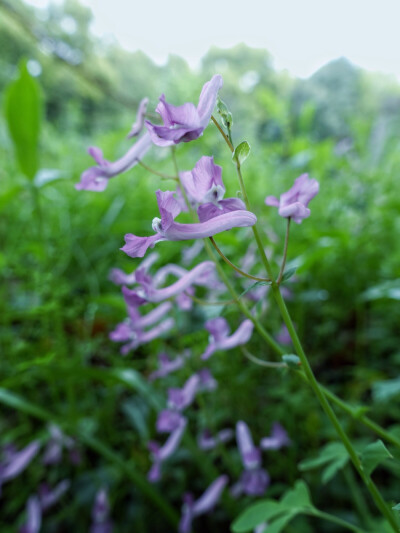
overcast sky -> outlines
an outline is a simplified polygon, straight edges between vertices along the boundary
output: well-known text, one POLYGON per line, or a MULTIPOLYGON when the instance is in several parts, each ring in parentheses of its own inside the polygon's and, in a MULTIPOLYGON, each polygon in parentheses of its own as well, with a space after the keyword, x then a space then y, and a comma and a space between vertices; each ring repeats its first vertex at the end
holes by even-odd
MULTIPOLYGON (((141 49, 158 63, 164 63, 169 53, 178 54, 186 59, 194 67, 211 46, 230 47, 242 41, 252 47, 266 48, 273 55, 276 68, 286 69, 293 75, 307 77, 329 60, 342 56, 367 69, 393 74, 400 80, 400 0, 242 0, 238 2, 223 0, 143 0, 81 0, 81 3, 91 7, 94 15, 93 32, 97 35, 113 35, 123 47, 132 50, 141 49)), ((40 7, 46 6, 50 0, 28 0, 30 4, 40 7)))

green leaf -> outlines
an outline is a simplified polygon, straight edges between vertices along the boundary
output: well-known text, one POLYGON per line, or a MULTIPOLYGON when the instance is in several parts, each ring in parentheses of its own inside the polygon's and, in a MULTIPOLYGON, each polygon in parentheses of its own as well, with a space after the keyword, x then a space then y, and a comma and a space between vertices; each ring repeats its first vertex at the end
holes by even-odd
POLYGON ((300 359, 297 355, 293 354, 285 354, 282 356, 282 360, 286 363, 288 367, 298 370, 301 363, 300 359))
POLYGON ((310 498, 309 490, 305 482, 301 480, 297 480, 295 484, 294 488, 286 492, 281 501, 281 507, 284 507, 291 511, 294 508, 314 508, 310 498))
POLYGON ((232 126, 233 124, 233 120, 232 115, 227 106, 218 96, 217 103, 217 110, 219 114, 221 117, 222 122, 225 128, 229 130, 232 126))
POLYGON ((244 533, 252 530, 257 526, 270 519, 281 514, 281 507, 279 503, 273 500, 264 500, 251 505, 242 512, 235 520, 231 526, 231 530, 235 533, 244 533))
POLYGON ((19 69, 19 78, 10 84, 6 92, 5 101, 5 113, 9 131, 14 145, 16 157, 21 170, 28 179, 33 179, 38 169, 38 145, 42 112, 42 101, 40 88, 37 82, 28 72, 25 62, 21 62, 19 69))
POLYGON ((323 470, 321 479, 324 484, 330 481, 338 471, 346 465, 349 459, 346 449, 341 443, 333 442, 321 449, 318 456, 314 458, 302 461, 299 465, 300 470, 304 471, 320 467, 326 465, 325 469, 323 470))
POLYGON ((361 460, 363 468, 367 475, 370 475, 375 469, 378 465, 382 463, 385 459, 393 457, 387 449, 382 441, 380 440, 370 444, 364 449, 361 456, 361 460))
POLYGON ((250 153, 250 146, 247 141, 244 141, 241 143, 236 147, 234 152, 232 156, 232 159, 234 163, 238 163, 240 165, 246 160, 250 153))
POLYGON ((396 504, 396 505, 392 507, 392 510, 399 511, 400 513, 400 503, 396 504))
POLYGON ((282 532, 284 527, 299 513, 295 511, 291 512, 289 512, 283 516, 282 516, 275 520, 270 524, 268 524, 267 533, 278 533, 282 532))
POLYGON ((394 379, 382 381, 375 382, 372 386, 372 394, 374 401, 379 402, 386 402, 390 401, 394 399, 400 395, 400 377, 394 379))
POLYGON ((282 283, 290 279, 295 273, 297 269, 297 267, 293 267, 285 271, 282 277, 281 283, 282 283))

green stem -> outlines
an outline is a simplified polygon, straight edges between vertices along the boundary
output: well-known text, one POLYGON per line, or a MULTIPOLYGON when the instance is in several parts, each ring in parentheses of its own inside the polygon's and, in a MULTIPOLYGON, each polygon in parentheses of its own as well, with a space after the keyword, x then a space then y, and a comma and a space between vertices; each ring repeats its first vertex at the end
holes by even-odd
POLYGON ((270 282, 271 280, 267 278, 262 278, 254 276, 250 274, 246 273, 234 265, 222 252, 219 248, 215 241, 213 237, 209 237, 210 240, 213 246, 217 252, 224 261, 226 263, 238 273, 243 276, 253 280, 266 282, 270 282))
POLYGON ((243 346, 241 346, 241 350, 244 356, 251 361, 256 364, 260 366, 271 368, 287 368, 287 367, 286 363, 275 362, 267 361, 260 359, 253 355, 243 346))
POLYGON ((345 479, 348 486, 354 502, 355 507, 358 513, 358 515, 364 527, 368 528, 371 520, 367 503, 365 500, 364 496, 356 482, 355 476, 353 471, 349 465, 346 465, 342 471, 345 479))
POLYGON ((285 239, 284 247, 283 258, 280 270, 279 275, 276 282, 279 285, 281 283, 286 263, 287 257, 288 246, 290 229, 290 223, 291 219, 289 216, 287 223, 285 239))
POLYGON ((336 524, 342 527, 350 530, 355 532, 356 533, 365 533, 365 530, 362 529, 356 526, 333 515, 324 512, 319 510, 316 510, 309 513, 312 516, 314 516, 336 524))
POLYGON ((218 129, 223 137, 228 146, 232 153, 234 152, 234 148, 233 144, 231 140, 225 133, 220 125, 213 115, 211 115, 211 119, 218 129))
POLYGON ((163 179, 168 179, 176 181, 178 181, 178 178, 175 176, 171 176, 158 171, 150 167, 141 161, 139 160, 138 162, 140 166, 141 166, 151 173, 160 177, 163 179))
POLYGON ((318 382, 312 370, 302 346, 284 301, 277 285, 273 285, 272 287, 276 301, 280 310, 283 319, 290 335, 297 354, 300 359, 309 384, 344 445, 353 464, 359 475, 363 481, 376 505, 392 527, 394 531, 399 532, 400 530, 396 522, 395 516, 387 506, 379 491, 370 477, 364 472, 363 467, 357 453, 341 425, 318 382))

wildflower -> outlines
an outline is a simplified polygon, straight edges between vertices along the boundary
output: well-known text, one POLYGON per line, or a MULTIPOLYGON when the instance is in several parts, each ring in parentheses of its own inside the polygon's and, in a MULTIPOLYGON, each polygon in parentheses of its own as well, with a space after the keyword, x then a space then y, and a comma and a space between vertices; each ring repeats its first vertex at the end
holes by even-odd
POLYGON ((176 241, 198 239, 212 236, 235 227, 246 227, 254 225, 257 219, 255 215, 249 211, 242 209, 231 212, 224 213, 211 219, 200 223, 184 224, 175 222, 174 220, 181 210, 178 202, 174 197, 173 191, 164 191, 158 190, 156 193, 161 219, 157 217, 153 219, 152 225, 155 235, 148 237, 139 237, 133 234, 126 234, 125 239, 126 245, 120 249, 131 257, 143 257, 149 247, 153 247, 158 242, 165 240, 176 241))
POLYGON ((228 350, 240 345, 246 344, 249 340, 252 334, 254 325, 249 319, 245 320, 231 336, 229 336, 229 327, 227 321, 221 317, 208 320, 205 325, 206 329, 210 332, 209 344, 206 350, 201 357, 204 360, 208 359, 216 350, 228 350))
POLYGON ((260 442, 260 448, 264 450, 277 450, 284 446, 289 446, 291 442, 285 429, 276 421, 273 425, 271 435, 267 437, 262 438, 260 442))
POLYGON ((176 357, 173 361, 164 353, 159 354, 159 369, 153 372, 149 376, 149 382, 159 378, 164 377, 169 374, 183 367, 184 363, 184 357, 180 356, 176 357))
POLYGON ((117 268, 113 268, 110 272, 109 278, 114 284, 119 285, 130 285, 136 283, 136 271, 140 269, 146 271, 159 259, 159 254, 156 252, 154 252, 145 258, 131 274, 127 274, 122 270, 117 268))
POLYGON ((182 515, 178 531, 181 533, 190 533, 192 529, 192 522, 195 517, 208 513, 213 509, 218 502, 224 489, 228 482, 228 477, 225 475, 221 475, 210 485, 198 500, 194 501, 192 494, 186 494, 184 497, 184 504, 182 510, 182 515))
POLYGON ((150 482, 155 482, 159 480, 161 476, 161 464, 175 452, 179 445, 186 427, 187 421, 185 417, 182 417, 179 424, 173 432, 169 436, 167 440, 162 447, 157 442, 151 441, 147 444, 152 455, 153 464, 148 474, 148 478, 150 482))
POLYGON ((216 380, 212 375, 209 369, 207 368, 203 368, 196 374, 199 378, 199 391, 213 391, 217 389, 218 385, 217 381, 216 380))
POLYGON ((35 494, 28 499, 26 507, 26 511, 27 517, 26 521, 20 529, 18 533, 39 533, 41 528, 42 518, 42 511, 38 497, 35 494))
POLYGON ((225 191, 225 187, 222 180, 222 167, 215 165, 213 157, 203 156, 196 164, 194 168, 190 171, 185 171, 180 173, 180 178, 183 185, 189 198, 193 204, 198 204, 210 202, 214 203, 220 201, 224 197, 225 191))
POLYGON ((48 465, 61 463, 62 457, 62 452, 64 447, 68 449, 70 457, 71 463, 80 463, 80 458, 76 446, 76 442, 70 437, 66 436, 56 424, 49 424, 48 430, 50 434, 50 438, 46 446, 42 460, 43 464, 48 465))
POLYGON ((110 509, 107 492, 104 488, 98 491, 96 495, 94 504, 92 510, 92 524, 90 529, 90 533, 112 533, 113 527, 112 523, 109 516, 110 514, 110 509))
POLYGON ((136 165, 144 156, 151 146, 151 140, 149 134, 146 133, 133 145, 123 157, 114 162, 111 162, 105 159, 101 149, 96 147, 90 147, 88 152, 93 158, 98 166, 93 166, 83 172, 81 176, 81 182, 75 185, 76 190, 89 190, 99 192, 105 190, 109 179, 130 169, 136 165))
POLYGON ((161 95, 159 103, 156 108, 156 112, 159 113, 163 121, 163 125, 155 125, 148 121, 144 121, 154 144, 161 146, 168 146, 197 139, 203 132, 210 120, 212 112, 216 102, 218 92, 223 83, 221 75, 215 75, 211 80, 204 85, 200 95, 198 106, 196 108, 193 103, 186 103, 180 106, 174 106, 166 102, 164 95, 161 95))
POLYGON ((289 332, 285 324, 282 324, 282 325, 278 333, 275 337, 277 341, 281 344, 286 345, 290 345, 292 344, 292 340, 289 332))
POLYGON ((216 447, 218 444, 228 442, 233 436, 233 432, 231 429, 227 428, 221 430, 213 437, 210 431, 206 429, 202 432, 198 438, 197 443, 199 448, 203 450, 210 450, 216 447))
POLYGON ((69 480, 64 480, 60 482, 52 489, 46 483, 42 484, 39 488, 39 497, 41 509, 44 511, 48 509, 60 500, 60 499, 69 488, 71 484, 69 480))
POLYGON ((40 448, 40 444, 39 441, 33 441, 21 450, 17 451, 12 447, 8 447, 4 454, 4 458, 0 465, 0 490, 3 483, 12 479, 16 478, 19 474, 23 472, 37 454, 40 448))
POLYGON ((142 131, 144 124, 145 112, 146 114, 147 107, 149 100, 148 98, 143 98, 139 104, 135 123, 132 126, 131 130, 128 135, 127 137, 130 138, 136 136, 142 131))
POLYGON ((319 184, 317 180, 313 179, 309 179, 308 174, 303 174, 296 179, 293 186, 286 192, 281 195, 279 200, 273 196, 268 196, 265 200, 266 205, 277 207, 279 215, 285 218, 292 218, 296 223, 300 224, 302 220, 310 216, 310 209, 307 207, 310 201, 316 196, 319 191, 319 184))
POLYGON ((197 374, 193 374, 186 382, 182 388, 170 388, 168 391, 168 407, 181 411, 187 407, 192 403, 194 399, 199 386, 200 378, 197 374))

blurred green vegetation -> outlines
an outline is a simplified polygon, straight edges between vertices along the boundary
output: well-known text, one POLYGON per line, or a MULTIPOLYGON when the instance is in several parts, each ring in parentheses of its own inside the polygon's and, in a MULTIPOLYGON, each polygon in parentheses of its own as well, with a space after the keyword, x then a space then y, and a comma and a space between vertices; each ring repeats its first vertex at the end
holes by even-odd
MULTIPOLYGON (((319 380, 352 403, 368 403, 371 417, 398 434, 399 371, 400 269, 400 199, 398 177, 400 170, 400 88, 391 78, 366 73, 342 58, 329 64, 304 81, 275 71, 269 53, 240 45, 229 50, 211 48, 196 73, 180 57, 170 56, 166 65, 157 66, 142 52, 129 53, 113 43, 99 41, 90 34, 91 11, 72 0, 40 12, 18 0, 0 0, 0 91, 3 109, 5 89, 17 76, 19 62, 23 59, 41 87, 44 102, 39 171, 31 182, 19 170, 3 113, 0 117, 0 354, 0 384, 33 405, 44 408, 80 442, 83 462, 74 468, 66 462, 48 470, 37 460, 17 479, 2 488, 0 519, 1 532, 10 532, 23 522, 24 503, 40 482, 71 478, 72 489, 44 520, 43 531, 88 531, 94 494, 101 485, 109 486, 113 520, 119 532, 168 531, 168 527, 121 465, 88 441, 97 439, 144 475, 150 466, 146 442, 155 435, 156 405, 164 405, 167 386, 179 386, 201 363, 193 356, 190 367, 147 390, 143 377, 154 369, 161 349, 175 355, 190 347, 196 357, 208 343, 203 325, 209 310, 200 307, 176 317, 180 334, 140 348, 124 359, 107 335, 126 314, 119 290, 107 280, 111 267, 133 270, 138 263, 119 252, 125 232, 147 235, 156 212, 154 189, 171 187, 138 167, 111 181, 105 193, 78 192, 73 188, 83 170, 93 163, 85 151, 91 143, 101 147, 109 160, 119 158, 132 144, 126 137, 141 98, 148 95, 152 111, 161 92, 173 103, 196 102, 202 85, 216 72, 225 78, 221 96, 233 113, 235 142, 247 139, 253 150, 243 169, 250 199, 263 228, 264 240, 277 271, 282 251, 285 223, 272 208, 264 207, 264 196, 285 192, 300 173, 307 172, 320 182, 320 194, 311 202, 311 218, 292 228, 288 267, 297 266, 296 277, 287 284, 294 295, 288 304, 319 380), (133 371, 128 381, 121 379, 121 368, 133 371)), ((311 394, 294 374, 252 367, 239 350, 216 354, 209 363, 219 383, 219 392, 209 395, 189 415, 193 436, 210 424, 214 430, 246 419, 257 441, 269 432, 273 420, 283 423, 294 443, 286 450, 265 455, 264 463, 272 478, 269 496, 278 496, 299 477, 298 463, 317 454, 318 449, 334 436, 311 394)), ((160 489, 168 501, 179 511, 182 493, 190 489, 199 495, 210 482, 211 468, 226 471, 216 452, 199 453, 187 441, 166 470, 160 489)), ((238 186, 228 150, 211 124, 200 140, 177 147, 180 169, 190 169, 202 155, 212 155, 222 167, 229 196, 235 196, 238 186)), ((36 438, 46 441, 46 424, 26 408, 1 407, 0 445, 15 442, 19 448, 36 438)), ((318 508, 349 520, 356 520, 345 476, 340 473, 320 490, 320 470, 304 473, 318 508)), ((243 229, 218 236, 217 241, 231 261, 239 263, 247 248, 250 234, 243 229)), ((381 468, 375 475, 389 501, 399 498, 392 469, 381 468)), ((183 243, 159 243, 156 249, 161 255, 158 265, 180 261, 183 243)), ((152 149, 147 162, 167 174, 174 171, 169 151, 152 149)), ((228 531, 229 517, 219 510, 213 519, 199 520, 198 531, 228 531)), ((286 530, 301 533, 339 530, 318 522, 299 518, 286 530)), ((282 323, 271 299, 261 322, 274 335, 282 323)), ((363 443, 373 436, 353 421, 343 418, 349 433, 363 443)), ((254 333, 249 348, 252 353, 270 360, 275 357, 254 333)), ((231 445, 231 480, 240 474, 237 453, 231 445)), ((224 311, 234 329, 241 317, 235 308, 224 311)), ((238 501, 232 519, 251 500, 238 501)), ((242 292, 242 282, 235 278, 235 285, 242 292)))

